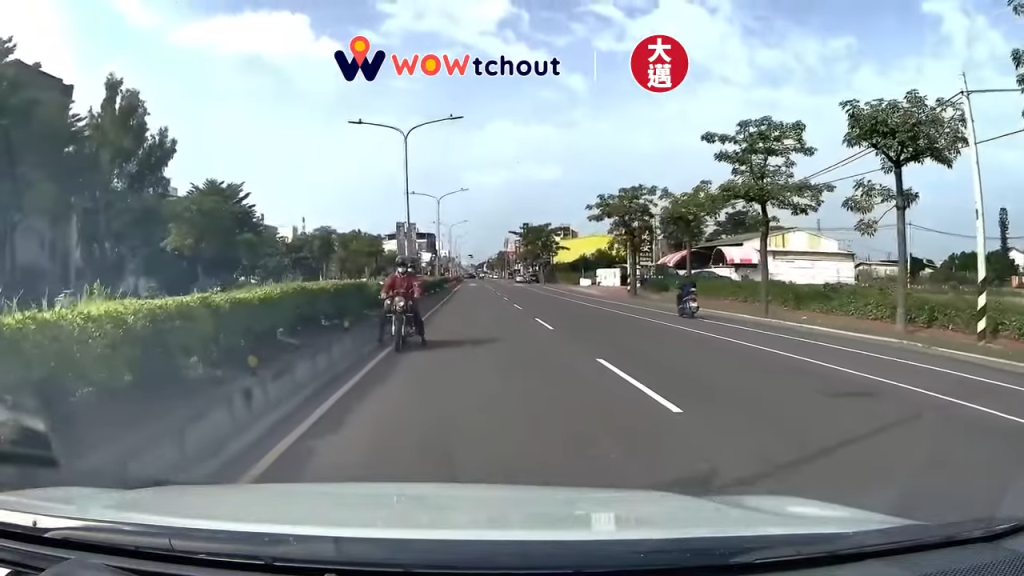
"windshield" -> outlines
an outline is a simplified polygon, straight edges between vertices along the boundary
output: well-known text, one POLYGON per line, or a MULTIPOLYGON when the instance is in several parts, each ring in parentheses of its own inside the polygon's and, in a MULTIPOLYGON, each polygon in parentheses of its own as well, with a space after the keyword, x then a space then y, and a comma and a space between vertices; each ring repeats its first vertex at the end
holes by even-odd
POLYGON ((0 531, 17 526, 121 526, 339 538, 512 542, 657 541, 743 548, 769 545, 758 538, 837 538, 876 532, 900 542, 921 530, 975 521, 1003 526, 1024 513, 1017 481, 1024 470, 1024 259, 1016 174, 1024 81, 1018 2, 822 3, 779 2, 418 0, 216 2, 35 0, 0 5, 0 531))

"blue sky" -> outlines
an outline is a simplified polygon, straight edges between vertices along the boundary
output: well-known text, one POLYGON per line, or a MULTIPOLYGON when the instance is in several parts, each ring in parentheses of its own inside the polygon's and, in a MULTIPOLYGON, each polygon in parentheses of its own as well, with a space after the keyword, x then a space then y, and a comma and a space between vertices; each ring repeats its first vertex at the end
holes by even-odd
MULTIPOLYGON (((705 130, 730 131, 739 119, 767 115, 806 122, 818 155, 801 163, 797 173, 809 174, 851 154, 840 145, 845 121, 836 103, 847 98, 897 97, 912 87, 930 96, 949 96, 960 90, 959 72, 966 71, 973 88, 1013 88, 1009 48, 1024 44, 1024 22, 1014 20, 1000 0, 870 0, 855 3, 800 0, 615 1, 552 0, 203 0, 37 0, 0 4, 0 35, 15 35, 22 57, 76 85, 76 99, 82 108, 99 100, 103 75, 114 70, 147 98, 154 124, 167 125, 180 144, 169 174, 179 189, 208 177, 245 182, 268 222, 282 226, 306 223, 384 232, 404 217, 401 137, 389 131, 348 125, 355 118, 405 126, 455 113, 466 119, 424 128, 410 138, 411 189, 435 195, 467 186, 470 190, 445 200, 442 221, 471 220, 459 230, 461 251, 481 256, 498 251, 505 232, 523 221, 569 223, 586 232, 601 232, 601 226, 586 222, 585 206, 597 194, 641 182, 685 191, 702 179, 723 180, 728 170, 712 161, 713 148, 698 141, 705 130), (343 81, 331 54, 357 34, 365 34, 376 48, 403 55, 428 52, 514 58, 559 57, 564 74, 557 78, 396 78, 386 71, 375 83, 343 81), (684 85, 668 94, 650 95, 633 83, 627 62, 633 45, 650 34, 671 34, 687 47, 692 68, 684 85)), ((906 179, 923 197, 908 219, 915 224, 958 234, 972 235, 974 223, 969 157, 952 169, 911 168, 906 179)), ((1018 166, 1024 134, 981 146, 988 228, 994 237, 998 207, 1009 208, 1012 234, 1024 236, 1024 207, 1018 166)), ((864 240, 851 231, 855 218, 839 208, 851 181, 842 181, 818 215, 800 221, 782 213, 783 222, 821 227, 862 254, 880 258, 895 249, 891 228, 864 240)), ((980 139, 1021 128, 1024 98, 1013 93, 975 97, 980 139)), ((932 258, 973 247, 972 239, 917 231, 912 234, 912 250, 932 258)), ((412 197, 413 220, 432 230, 433 201, 412 197)), ((826 180, 873 169, 870 157, 827 175, 826 180)))

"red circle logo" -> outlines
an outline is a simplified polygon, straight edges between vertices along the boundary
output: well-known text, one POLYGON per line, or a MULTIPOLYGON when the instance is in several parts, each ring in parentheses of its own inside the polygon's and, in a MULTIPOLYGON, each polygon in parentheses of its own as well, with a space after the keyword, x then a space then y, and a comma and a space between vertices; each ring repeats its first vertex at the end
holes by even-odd
POLYGON ((689 65, 688 54, 680 42, 670 36, 664 35, 653 35, 641 41, 633 50, 630 61, 631 71, 636 82, 642 87, 650 92, 663 93, 673 90, 681 84, 687 76, 689 65))

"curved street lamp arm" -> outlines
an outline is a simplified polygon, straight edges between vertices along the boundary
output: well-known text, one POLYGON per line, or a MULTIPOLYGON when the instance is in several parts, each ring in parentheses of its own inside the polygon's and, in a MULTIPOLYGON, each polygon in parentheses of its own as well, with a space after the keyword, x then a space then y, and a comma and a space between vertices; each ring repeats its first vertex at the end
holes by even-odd
POLYGON ((358 125, 366 125, 379 127, 386 128, 393 130, 401 134, 403 138, 407 138, 407 132, 397 127, 389 125, 370 122, 367 122, 360 119, 356 121, 348 121, 348 123, 358 125))
POLYGON ((449 117, 428 121, 414 126, 405 133, 406 137, 410 134, 416 129, 428 125, 448 121, 456 120, 464 118, 463 116, 450 116, 449 117))

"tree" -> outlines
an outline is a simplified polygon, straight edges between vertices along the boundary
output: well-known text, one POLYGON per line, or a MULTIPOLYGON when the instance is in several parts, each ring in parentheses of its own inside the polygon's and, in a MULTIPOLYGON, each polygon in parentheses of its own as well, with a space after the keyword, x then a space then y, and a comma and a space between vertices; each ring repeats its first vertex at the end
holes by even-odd
POLYGON ((998 222, 999 232, 1000 250, 1005 254, 1009 255, 1010 248, 1009 241, 1009 219, 1007 207, 1002 207, 999 209, 998 222))
MULTIPOLYGON (((855 231, 866 237, 873 237, 877 234, 879 222, 892 210, 896 208, 896 193, 891 187, 863 178, 858 178, 854 182, 851 194, 842 201, 842 208, 860 217, 854 225, 855 231), (884 211, 876 217, 872 215, 878 207, 885 207, 884 211)), ((907 187, 904 191, 904 202, 907 210, 919 201, 919 194, 907 187)), ((909 270, 908 274, 912 278, 914 270, 909 270)))
POLYGON ((520 260, 531 267, 540 268, 540 278, 546 282, 546 268, 554 259, 558 252, 567 249, 560 244, 550 223, 535 225, 531 224, 526 226, 521 230, 520 243, 520 260))
POLYGON ((637 293, 637 262, 643 239, 653 234, 655 198, 668 190, 664 188, 640 184, 620 189, 614 194, 599 194, 595 202, 586 206, 587 210, 591 212, 587 219, 596 222, 609 221, 608 231, 625 249, 629 266, 630 292, 634 297, 637 293))
POLYGON ((758 207, 760 236, 759 263, 761 281, 760 294, 763 315, 768 315, 768 239, 773 218, 768 209, 785 211, 793 215, 806 215, 817 211, 822 204, 824 194, 835 189, 829 183, 816 183, 795 179, 796 156, 812 157, 817 149, 807 144, 805 137, 806 125, 800 121, 792 122, 778 121, 769 116, 759 118, 739 121, 733 134, 706 132, 701 138, 704 142, 723 146, 714 155, 715 160, 731 166, 731 178, 718 188, 724 202, 739 202, 758 207))
POLYGON ((394 258, 388 259, 384 258, 383 240, 380 236, 359 230, 354 230, 337 234, 335 261, 335 265, 341 278, 353 279, 366 278, 387 269, 394 262, 394 258))
POLYGON ((85 121, 87 151, 96 169, 84 187, 87 191, 80 204, 82 253, 93 275, 108 284, 120 281, 129 267, 149 250, 159 245, 159 239, 152 236, 153 227, 145 223, 142 213, 151 213, 169 197, 170 182, 164 171, 177 152, 177 140, 170 137, 166 126, 151 133, 148 122, 148 109, 138 90, 124 87, 124 80, 110 73, 104 81, 104 96, 98 108, 90 108, 85 121))
POLYGON ((711 180, 703 180, 686 193, 674 194, 667 191, 660 196, 666 203, 659 216, 659 226, 665 238, 673 250, 687 249, 686 266, 687 274, 692 271, 691 253, 694 246, 704 240, 710 219, 721 210, 720 196, 713 189, 711 180))
MULTIPOLYGON (((308 233, 308 249, 312 262, 320 271, 320 279, 326 279, 332 276, 332 266, 335 262, 335 255, 339 252, 338 239, 339 232, 331 226, 320 226, 308 233)), ((337 275, 340 275, 340 271, 336 270, 337 275)))
POLYGON ((898 260, 896 294, 897 303, 896 328, 904 332, 906 323, 907 261, 906 212, 914 199, 904 187, 903 169, 909 165, 933 162, 950 169, 967 143, 965 132, 966 120, 960 105, 954 100, 936 99, 932 104, 916 90, 911 90, 901 99, 877 99, 864 103, 854 99, 841 102, 840 106, 846 115, 848 128, 842 142, 849 148, 871 148, 879 159, 883 173, 894 175, 895 183, 893 202, 895 206, 898 260))
MULTIPOLYGON (((997 248, 986 254, 986 266, 988 270, 988 274, 993 280, 1005 282, 1012 276, 1017 274, 1018 270, 1014 261, 1006 254, 997 248)), ((977 277, 977 253, 973 251, 965 251, 951 254, 939 265, 940 270, 946 271, 957 275, 977 277)))
MULTIPOLYGON (((707 234, 705 241, 713 241, 718 239, 757 232, 760 230, 760 213, 758 207, 743 206, 724 212, 714 224, 714 228, 707 234)), ((781 228, 779 217, 772 215, 770 226, 772 230, 781 228)))
POLYGON ((184 196, 171 199, 168 205, 169 219, 168 235, 164 243, 169 250, 190 258, 197 263, 201 281, 223 284, 236 277, 242 269, 246 235, 263 233, 264 225, 256 213, 254 205, 247 202, 249 196, 242 183, 228 183, 213 179, 206 179, 201 185, 193 184, 184 196))

